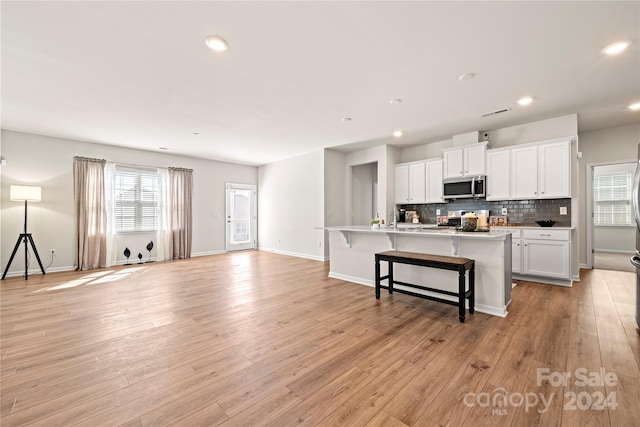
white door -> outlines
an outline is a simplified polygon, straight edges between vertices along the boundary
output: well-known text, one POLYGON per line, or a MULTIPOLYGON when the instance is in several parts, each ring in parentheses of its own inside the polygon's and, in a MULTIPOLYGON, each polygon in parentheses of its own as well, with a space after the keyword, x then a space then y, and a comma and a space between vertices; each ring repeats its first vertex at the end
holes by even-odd
POLYGON ((256 185, 232 184, 226 184, 226 250, 231 251, 252 249, 256 249, 256 231, 257 225, 256 202, 256 185))

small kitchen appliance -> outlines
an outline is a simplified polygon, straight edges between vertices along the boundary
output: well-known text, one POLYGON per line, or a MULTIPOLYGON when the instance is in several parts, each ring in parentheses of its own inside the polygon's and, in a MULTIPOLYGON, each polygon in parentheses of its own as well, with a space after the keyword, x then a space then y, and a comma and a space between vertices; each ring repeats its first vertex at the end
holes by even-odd
POLYGON ((445 179, 443 185, 443 195, 444 199, 476 198, 484 198, 486 194, 485 176, 481 175, 471 177, 453 178, 445 179))

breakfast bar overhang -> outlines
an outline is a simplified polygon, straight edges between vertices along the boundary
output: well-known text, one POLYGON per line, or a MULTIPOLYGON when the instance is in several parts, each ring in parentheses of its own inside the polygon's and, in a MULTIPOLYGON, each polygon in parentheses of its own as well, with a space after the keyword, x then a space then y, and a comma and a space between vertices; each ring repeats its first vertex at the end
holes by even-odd
MULTIPOLYGON (((330 255, 330 277, 374 287, 375 275, 374 263, 376 253, 392 250, 447 256, 463 257, 475 260, 475 311, 502 317, 507 316, 507 307, 511 299, 511 233, 507 230, 484 232, 465 232, 448 229, 406 229, 384 228, 375 229, 365 226, 330 226, 325 228, 329 233, 330 255)), ((453 292, 457 290, 457 273, 449 271, 430 269, 409 265, 398 265, 393 273, 398 280, 453 292)), ((429 291, 421 291, 428 295, 429 291)))

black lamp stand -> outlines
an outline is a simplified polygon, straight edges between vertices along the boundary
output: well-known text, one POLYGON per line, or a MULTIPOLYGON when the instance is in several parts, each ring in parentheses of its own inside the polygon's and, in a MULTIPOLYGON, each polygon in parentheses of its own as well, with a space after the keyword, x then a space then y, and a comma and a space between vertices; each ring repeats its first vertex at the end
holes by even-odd
POLYGON ((45 271, 33 240, 31 233, 27 233, 27 200, 25 200, 24 233, 20 234, 18 238, 8 263, 5 269, 1 280, 4 280, 7 273, 21 243, 24 241, 25 249, 25 280, 28 280, 28 244, 30 243, 43 275, 45 271))

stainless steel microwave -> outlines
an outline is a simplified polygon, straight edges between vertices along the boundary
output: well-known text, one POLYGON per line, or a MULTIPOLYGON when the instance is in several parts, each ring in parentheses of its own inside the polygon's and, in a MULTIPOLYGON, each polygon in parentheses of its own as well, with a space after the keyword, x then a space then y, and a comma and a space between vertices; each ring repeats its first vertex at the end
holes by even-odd
POLYGON ((444 199, 473 198, 484 198, 486 195, 486 177, 483 175, 476 175, 478 176, 469 177, 445 179, 443 185, 443 195, 444 199))

